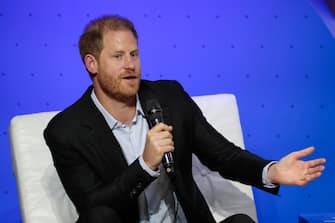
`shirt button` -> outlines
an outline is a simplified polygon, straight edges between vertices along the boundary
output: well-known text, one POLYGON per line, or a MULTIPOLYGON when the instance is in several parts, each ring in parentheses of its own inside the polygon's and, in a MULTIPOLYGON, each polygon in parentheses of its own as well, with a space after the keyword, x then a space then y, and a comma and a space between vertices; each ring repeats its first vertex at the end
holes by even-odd
POLYGON ((205 169, 201 169, 200 173, 202 176, 206 176, 208 173, 209 172, 205 169))

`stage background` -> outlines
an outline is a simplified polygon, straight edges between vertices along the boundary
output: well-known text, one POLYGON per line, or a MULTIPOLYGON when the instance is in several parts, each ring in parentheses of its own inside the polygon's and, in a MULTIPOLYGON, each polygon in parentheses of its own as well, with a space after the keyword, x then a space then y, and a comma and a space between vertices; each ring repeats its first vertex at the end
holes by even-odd
POLYGON ((306 187, 282 187, 279 196, 273 196, 254 189, 259 223, 297 222, 299 213, 329 212, 334 210, 334 164, 335 100, 335 41, 319 14, 308 0, 253 0, 211 0, 201 1, 187 0, 183 1, 169 0, 128 1, 122 0, 73 1, 61 0, 37 1, 3 0, 0 3, 0 30, 1 34, 0 75, 1 105, 0 114, 0 222, 21 222, 15 180, 12 170, 8 137, 8 128, 10 120, 15 115, 62 109, 76 100, 90 84, 89 78, 81 62, 77 47, 78 38, 86 23, 91 19, 104 14, 121 14, 133 20, 138 30, 141 56, 143 68, 143 78, 152 80, 161 79, 175 79, 181 82, 190 95, 198 95, 222 93, 232 93, 237 95, 246 148, 269 159, 277 159, 291 151, 314 145, 317 150, 312 157, 325 156, 329 162, 322 178, 306 187))

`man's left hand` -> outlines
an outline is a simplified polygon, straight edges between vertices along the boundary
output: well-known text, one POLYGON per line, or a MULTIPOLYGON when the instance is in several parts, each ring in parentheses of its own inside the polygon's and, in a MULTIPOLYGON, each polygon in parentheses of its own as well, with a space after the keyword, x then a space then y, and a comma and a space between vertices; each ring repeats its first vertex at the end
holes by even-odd
POLYGON ((291 153, 282 158, 280 161, 270 166, 268 173, 268 178, 271 183, 275 184, 304 186, 305 185, 321 176, 322 172, 325 168, 323 165, 326 161, 324 158, 322 158, 306 161, 300 159, 313 153, 315 147, 310 147, 305 149, 291 153))

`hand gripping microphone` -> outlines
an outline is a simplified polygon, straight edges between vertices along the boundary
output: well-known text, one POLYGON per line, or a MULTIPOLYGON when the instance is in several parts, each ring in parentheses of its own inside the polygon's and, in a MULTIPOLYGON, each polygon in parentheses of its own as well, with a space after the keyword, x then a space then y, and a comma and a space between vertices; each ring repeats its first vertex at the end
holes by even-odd
MULTIPOLYGON (((156 124, 164 122, 163 117, 163 112, 161 107, 159 103, 156 99, 150 99, 152 100, 148 100, 146 104, 147 118, 149 123, 149 127, 151 128, 155 126, 156 124)), ((174 164, 173 157, 171 152, 168 152, 164 154, 162 161, 163 165, 165 169, 168 174, 173 173, 174 173, 174 164)))

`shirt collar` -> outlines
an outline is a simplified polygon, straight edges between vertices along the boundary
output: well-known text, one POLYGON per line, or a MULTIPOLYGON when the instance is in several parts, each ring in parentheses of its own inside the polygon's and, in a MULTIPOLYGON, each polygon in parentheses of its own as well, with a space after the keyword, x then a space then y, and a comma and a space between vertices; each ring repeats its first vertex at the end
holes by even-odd
MULTIPOLYGON (((107 111, 100 102, 96 96, 94 89, 93 89, 91 93, 91 98, 98 109, 101 112, 109 126, 112 130, 118 128, 125 126, 125 124, 120 122, 116 119, 110 114, 107 111)), ((138 120, 139 116, 145 117, 143 110, 141 106, 138 94, 136 94, 136 114, 133 119, 132 122, 132 124, 136 124, 137 120, 138 120)))

